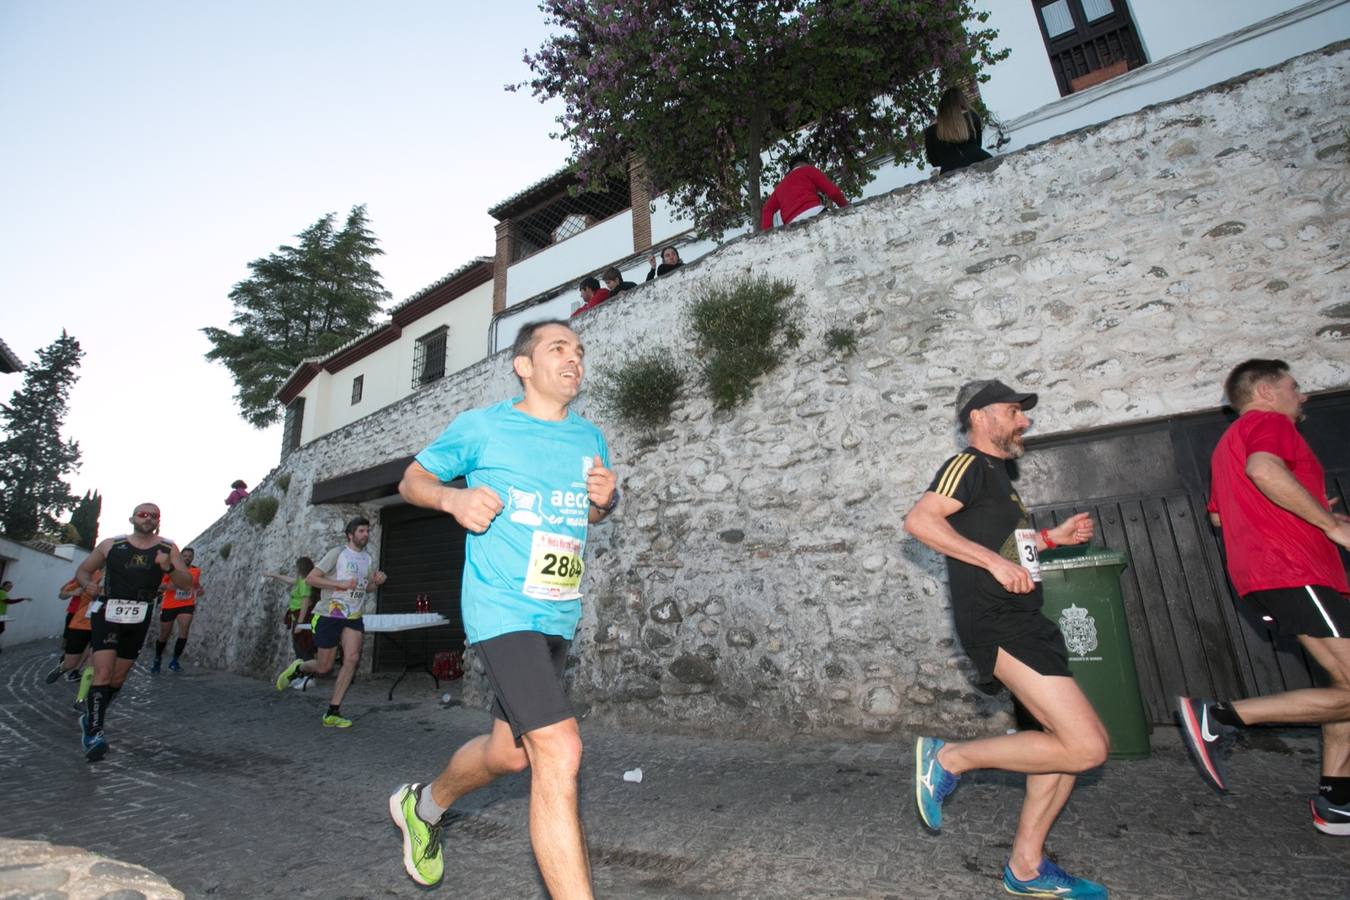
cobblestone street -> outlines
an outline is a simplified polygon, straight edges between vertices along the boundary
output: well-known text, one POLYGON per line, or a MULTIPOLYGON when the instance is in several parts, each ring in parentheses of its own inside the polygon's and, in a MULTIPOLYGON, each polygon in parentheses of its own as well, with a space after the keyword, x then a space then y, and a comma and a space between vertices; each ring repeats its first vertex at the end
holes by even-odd
MULTIPOLYGON (((8 647, 0 660, 0 836, 79 847, 152 869, 190 897, 255 898, 413 897, 427 894, 402 872, 397 832, 387 818, 386 797, 400 782, 433 778, 454 746, 487 727, 487 714, 441 706, 426 677, 412 674, 386 702, 387 680, 363 678, 342 708, 356 723, 346 732, 319 726, 329 686, 278 693, 266 682, 189 667, 182 673, 150 677, 143 658, 108 718, 109 755, 91 766, 80 753, 72 684, 45 685, 52 643, 8 647)), ((930 836, 918 823, 912 801, 910 735, 894 735, 871 742, 779 744, 625 733, 584 723, 583 811, 592 851, 598 896, 620 898, 995 897, 1018 811, 1018 779, 992 772, 968 778, 950 802, 944 833, 930 836), (623 782, 622 773, 639 766, 646 776, 640 784, 623 782)), ((1318 738, 1313 729, 1255 731, 1232 758, 1232 793, 1219 798, 1201 782, 1172 730, 1156 732, 1151 760, 1112 764, 1084 779, 1051 837, 1051 847, 1066 870, 1106 882, 1115 897, 1350 897, 1350 839, 1322 836, 1311 827, 1307 800, 1316 783, 1318 738)), ((526 824, 528 775, 508 778, 461 803, 445 838, 446 880, 430 892, 466 898, 544 897, 531 857, 526 824)))

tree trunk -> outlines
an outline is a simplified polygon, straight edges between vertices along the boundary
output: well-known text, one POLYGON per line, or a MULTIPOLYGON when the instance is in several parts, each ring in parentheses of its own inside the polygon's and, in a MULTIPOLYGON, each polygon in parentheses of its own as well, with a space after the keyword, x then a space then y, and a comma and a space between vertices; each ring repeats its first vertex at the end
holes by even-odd
POLYGON ((762 102, 756 101, 752 107, 746 137, 748 191, 747 192, 752 230, 759 230, 761 212, 763 205, 760 182, 762 173, 763 136, 767 114, 762 102))

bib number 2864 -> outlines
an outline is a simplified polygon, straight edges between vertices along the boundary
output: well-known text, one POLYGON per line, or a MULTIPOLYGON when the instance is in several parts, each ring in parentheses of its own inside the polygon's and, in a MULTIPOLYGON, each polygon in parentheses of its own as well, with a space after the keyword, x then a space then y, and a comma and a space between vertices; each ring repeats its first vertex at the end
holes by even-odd
POLYGON ((533 535, 524 588, 524 593, 531 597, 550 600, 570 600, 579 597, 579 587, 583 568, 581 541, 573 537, 536 530, 533 535))

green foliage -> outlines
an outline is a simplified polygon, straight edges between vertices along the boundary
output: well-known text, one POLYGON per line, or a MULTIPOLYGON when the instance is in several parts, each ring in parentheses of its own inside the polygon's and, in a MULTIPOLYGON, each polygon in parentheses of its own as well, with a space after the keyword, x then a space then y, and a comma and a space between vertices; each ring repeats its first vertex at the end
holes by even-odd
POLYGON ((665 349, 654 349, 629 357, 616 368, 602 368, 594 392, 601 405, 609 412, 628 424, 643 428, 654 429, 666 424, 684 386, 684 372, 675 362, 670 352, 665 349))
POLYGON ((0 409, 4 438, 0 443, 0 526, 8 536, 19 541, 33 539, 38 534, 61 534, 61 526, 56 519, 77 502, 63 479, 76 469, 81 457, 78 442, 60 437, 70 392, 78 378, 77 369, 84 354, 78 341, 63 331, 60 337, 37 353, 37 361, 25 370, 22 385, 0 409))
POLYGON ((218 552, 222 560, 228 560, 232 551, 232 543, 227 542, 220 547, 218 552))
POLYGON ((774 369, 781 361, 784 353, 800 344, 803 332, 793 319, 794 312, 787 302, 796 291, 791 282, 760 276, 746 275, 727 284, 706 288, 695 300, 689 312, 690 322, 703 364, 703 374, 715 406, 720 409, 730 409, 750 397, 753 380, 774 369))
POLYGON ((75 541, 77 545, 92 552, 98 541, 98 531, 102 497, 95 491, 86 493, 77 503, 71 516, 70 525, 78 536, 75 541))
POLYGON ((274 254, 250 262, 251 276, 235 285, 230 294, 235 309, 230 324, 238 328, 237 334, 214 326, 201 329, 213 346, 206 356, 227 366, 236 384, 235 398, 244 419, 261 429, 279 418, 274 396, 295 366, 307 357, 326 354, 369 328, 381 304, 392 296, 384 289, 371 260, 383 252, 368 227, 364 206, 354 206, 341 230, 335 230, 335 213, 327 214, 298 235, 298 246, 283 245, 274 254))
POLYGON ((836 326, 827 330, 824 337, 827 348, 832 351, 846 357, 851 355, 856 351, 858 339, 855 329, 844 326, 836 326))
POLYGON ((279 505, 278 499, 271 496, 262 496, 249 499, 244 510, 244 514, 247 519, 260 527, 269 524, 275 516, 279 505))
POLYGON ((1008 54, 992 47, 997 32, 983 26, 989 17, 970 0, 688 0, 678 3, 654 3, 649 0, 543 0, 551 36, 538 51, 525 57, 534 77, 509 89, 528 87, 543 101, 562 100, 561 137, 570 142, 583 189, 601 187, 608 179, 626 177, 629 155, 641 157, 654 184, 679 214, 692 216, 700 233, 715 235, 748 221, 757 223, 764 193, 786 171, 788 157, 800 151, 830 174, 846 194, 856 196, 871 177, 871 161, 890 153, 900 165, 922 157, 922 130, 931 122, 943 87, 974 76, 1008 54))
POLYGON ((287 493, 292 479, 292 476, 290 472, 279 475, 275 480, 276 485, 280 488, 283 493, 287 493))

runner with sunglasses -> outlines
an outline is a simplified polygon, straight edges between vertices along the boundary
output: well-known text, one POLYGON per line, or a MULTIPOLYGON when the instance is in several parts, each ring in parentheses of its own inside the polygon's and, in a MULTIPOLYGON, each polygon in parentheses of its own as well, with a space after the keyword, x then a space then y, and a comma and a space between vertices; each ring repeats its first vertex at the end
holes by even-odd
POLYGON ((81 739, 87 761, 101 760, 109 748, 103 732, 106 711, 127 677, 146 638, 161 579, 167 574, 175 587, 184 591, 193 589, 193 578, 174 542, 159 536, 160 510, 154 503, 142 503, 136 507, 131 517, 132 533, 103 541, 78 567, 75 577, 81 588, 89 588, 97 570, 104 569, 102 593, 90 605, 91 641, 94 674, 81 724, 81 739))

